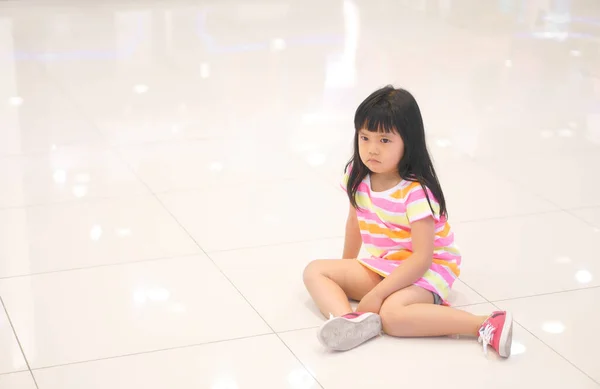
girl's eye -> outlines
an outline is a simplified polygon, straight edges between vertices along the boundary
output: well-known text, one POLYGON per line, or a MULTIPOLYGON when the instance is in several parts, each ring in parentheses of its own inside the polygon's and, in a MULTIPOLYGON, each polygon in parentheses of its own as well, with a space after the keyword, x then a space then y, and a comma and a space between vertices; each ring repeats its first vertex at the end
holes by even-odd
POLYGON ((390 141, 389 139, 383 138, 381 140, 382 143, 389 143, 390 141))
POLYGON ((364 141, 368 141, 368 138, 365 136, 361 136, 360 139, 364 141))

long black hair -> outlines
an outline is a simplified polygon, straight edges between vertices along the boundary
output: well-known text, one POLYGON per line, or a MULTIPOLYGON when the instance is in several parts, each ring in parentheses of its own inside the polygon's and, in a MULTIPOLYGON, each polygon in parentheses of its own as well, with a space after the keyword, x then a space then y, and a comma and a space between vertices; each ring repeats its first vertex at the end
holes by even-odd
POLYGON ((433 213, 435 214, 427 191, 427 187, 440 205, 439 216, 447 216, 447 211, 445 199, 442 189, 427 148, 422 117, 419 107, 414 97, 407 91, 403 89, 397 89, 389 85, 374 92, 363 101, 356 110, 354 121, 355 129, 353 156, 346 166, 346 172, 351 166, 347 187, 347 194, 353 207, 358 208, 356 194, 359 185, 370 171, 362 161, 359 154, 359 131, 363 129, 372 132, 396 133, 402 138, 404 145, 404 153, 397 167, 400 177, 405 180, 420 183, 425 192, 427 200, 433 213))

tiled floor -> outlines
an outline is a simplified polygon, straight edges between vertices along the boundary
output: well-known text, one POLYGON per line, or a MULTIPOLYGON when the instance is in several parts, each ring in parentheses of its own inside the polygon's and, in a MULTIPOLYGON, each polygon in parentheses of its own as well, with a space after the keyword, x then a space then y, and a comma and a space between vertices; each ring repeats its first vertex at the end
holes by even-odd
POLYGON ((540 1, 415 0, 275 1, 160 1, 156 0, 0 1, 0 389, 201 388, 214 389, 397 388, 600 388, 599 336, 600 302, 600 5, 596 0, 540 1), (422 107, 429 139, 464 259, 463 274, 451 297, 458 308, 484 314, 497 307, 513 311, 516 321, 512 358, 502 361, 469 338, 409 339, 380 338, 341 355, 324 351, 315 338, 315 328, 323 321, 303 287, 300 273, 310 259, 340 257, 347 201, 337 186, 353 133, 353 112, 367 93, 388 82, 412 90, 422 107))

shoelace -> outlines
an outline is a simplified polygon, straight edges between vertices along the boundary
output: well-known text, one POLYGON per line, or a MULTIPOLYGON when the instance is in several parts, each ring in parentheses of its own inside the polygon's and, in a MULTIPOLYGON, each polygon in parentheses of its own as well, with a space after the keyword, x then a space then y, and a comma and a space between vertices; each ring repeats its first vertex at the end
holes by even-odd
POLYGON ((494 333, 496 329, 494 326, 488 323, 483 327, 479 330, 479 335, 478 342, 482 343, 483 347, 484 354, 487 355, 487 347, 491 344, 494 333))

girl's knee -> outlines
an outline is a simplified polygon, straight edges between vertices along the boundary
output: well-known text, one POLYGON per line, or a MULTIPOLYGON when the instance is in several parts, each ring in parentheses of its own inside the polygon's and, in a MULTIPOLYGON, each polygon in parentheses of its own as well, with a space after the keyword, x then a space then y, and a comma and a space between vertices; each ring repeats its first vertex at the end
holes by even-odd
POLYGON ((303 274, 303 279, 305 283, 315 278, 323 275, 324 266, 323 265, 322 260, 312 260, 305 268, 303 274))
POLYGON ((405 306, 402 306, 387 304, 384 303, 381 308, 379 314, 382 320, 383 331, 390 335, 394 335, 395 331, 394 329, 400 326, 402 326, 404 318, 406 318, 405 311, 405 306))

